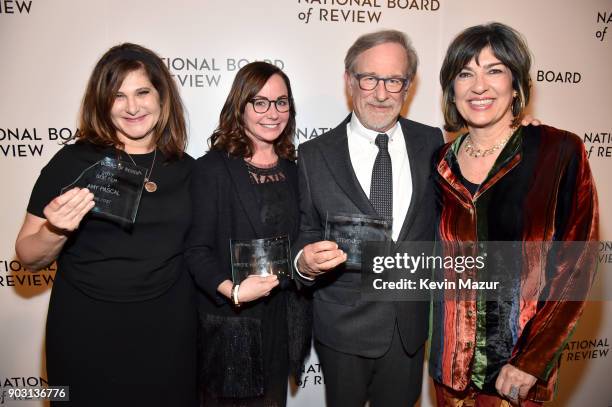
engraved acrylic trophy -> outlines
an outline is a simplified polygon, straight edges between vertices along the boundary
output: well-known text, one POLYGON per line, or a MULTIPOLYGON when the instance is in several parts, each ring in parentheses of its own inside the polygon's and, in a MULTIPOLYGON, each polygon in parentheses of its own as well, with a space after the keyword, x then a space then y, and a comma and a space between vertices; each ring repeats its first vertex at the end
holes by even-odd
POLYGON ((147 169, 109 157, 105 157, 84 170, 74 182, 62 189, 61 194, 74 187, 87 188, 94 194, 95 207, 90 211, 93 215, 122 223, 133 224, 137 213, 147 169))
POLYGON ((243 280, 250 275, 258 275, 262 276, 275 275, 288 278, 293 278, 293 270, 290 259, 290 242, 288 236, 284 235, 279 237, 249 240, 230 240, 230 244, 233 282, 238 284, 243 280))
POLYGON ((325 240, 335 241, 338 245, 347 255, 347 260, 345 264, 348 269, 360 269, 362 260, 362 244, 366 242, 392 242, 392 222, 379 217, 370 216, 361 214, 346 214, 340 213, 330 214, 328 213, 326 217, 325 232, 325 240))

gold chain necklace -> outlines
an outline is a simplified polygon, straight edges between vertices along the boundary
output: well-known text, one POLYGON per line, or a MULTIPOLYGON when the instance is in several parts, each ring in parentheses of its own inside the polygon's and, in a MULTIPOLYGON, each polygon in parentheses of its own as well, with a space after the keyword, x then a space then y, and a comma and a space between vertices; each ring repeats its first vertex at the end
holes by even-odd
POLYGON ((507 143, 514 131, 514 128, 510 128, 510 134, 506 137, 491 147, 486 149, 477 148, 474 144, 471 137, 469 133, 466 137, 464 150, 468 156, 475 158, 479 158, 487 156, 492 154, 496 151, 502 148, 507 143))
MULTIPOLYGON (((150 180, 151 175, 152 173, 156 158, 156 149, 154 149, 154 153, 153 158, 150 169, 146 173, 144 181, 145 181, 144 186, 145 190, 148 192, 152 193, 156 191, 157 189, 157 185, 154 181, 150 180)), ((135 162, 131 155, 124 150, 123 150, 125 153, 130 159, 134 165, 134 166, 138 166, 135 162)))

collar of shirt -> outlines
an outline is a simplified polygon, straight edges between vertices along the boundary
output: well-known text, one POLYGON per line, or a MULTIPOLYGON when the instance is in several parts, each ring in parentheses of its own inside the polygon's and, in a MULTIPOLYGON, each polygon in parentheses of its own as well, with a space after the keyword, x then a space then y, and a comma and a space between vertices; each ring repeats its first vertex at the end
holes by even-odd
MULTIPOLYGON (((356 114, 352 113, 350 121, 347 126, 347 134, 349 137, 353 134, 357 136, 355 142, 362 143, 362 142, 370 144, 378 150, 378 148, 375 143, 375 139, 380 132, 368 129, 362 124, 356 114)), ((394 141, 397 136, 402 137, 403 136, 399 122, 395 122, 397 123, 389 130, 385 133, 389 136, 389 149, 393 148, 394 141)))

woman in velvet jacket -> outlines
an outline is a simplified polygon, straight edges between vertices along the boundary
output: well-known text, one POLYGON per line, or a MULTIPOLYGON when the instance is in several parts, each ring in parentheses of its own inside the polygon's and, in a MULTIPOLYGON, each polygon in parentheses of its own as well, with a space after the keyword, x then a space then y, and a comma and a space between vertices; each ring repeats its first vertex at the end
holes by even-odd
POLYGON ((276 66, 262 62, 253 62, 239 70, 220 115, 219 125, 209 140, 211 150, 196 162, 192 180, 193 220, 186 255, 190 270, 201 292, 199 296, 201 368, 200 381, 204 406, 285 406, 289 371, 298 374, 304 359, 310 350, 311 318, 310 301, 296 290, 292 280, 279 281, 277 276, 249 276, 237 286, 232 282, 230 240, 248 240, 288 235, 292 241, 298 234, 299 218, 295 149, 292 142, 295 125, 295 108, 288 77, 276 66))
POLYGON ((438 194, 439 224, 436 231, 441 242, 478 242, 478 248, 495 241, 512 242, 518 250, 508 263, 499 262, 500 257, 489 256, 486 269, 503 277, 508 284, 499 301, 476 296, 459 301, 449 296, 433 303, 430 358, 430 371, 435 383, 438 406, 472 405, 494 407, 512 405, 538 406, 552 398, 560 354, 582 311, 584 298, 593 278, 596 259, 594 252, 598 235, 598 207, 595 187, 582 141, 574 134, 547 126, 519 126, 520 118, 530 96, 530 53, 520 34, 504 24, 492 23, 469 28, 458 35, 449 47, 440 74, 447 131, 457 131, 466 127, 470 131, 443 147, 439 153, 435 171, 438 194), (549 250, 553 241, 557 250, 549 250))

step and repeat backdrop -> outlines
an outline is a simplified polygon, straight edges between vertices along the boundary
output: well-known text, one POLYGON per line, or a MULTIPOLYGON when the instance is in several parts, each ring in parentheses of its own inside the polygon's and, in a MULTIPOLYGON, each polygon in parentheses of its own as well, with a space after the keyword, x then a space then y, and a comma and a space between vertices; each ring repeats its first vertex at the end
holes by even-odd
MULTIPOLYGON (((350 110, 343 83, 343 59, 346 51, 358 35, 387 27, 402 30, 410 36, 421 60, 404 114, 413 120, 442 127, 438 73, 444 53, 451 39, 465 27, 490 21, 501 21, 524 33, 534 57, 532 73, 534 96, 529 111, 547 124, 572 131, 584 140, 599 191, 602 241, 612 240, 612 186, 609 175, 612 170, 612 2, 608 0, 266 0, 108 0, 100 1, 52 0, 0 0, 0 302, 0 406, 22 406, 23 402, 9 401, 6 395, 9 388, 45 384, 44 328, 49 296, 55 273, 55 265, 35 273, 24 270, 14 253, 14 240, 24 216, 29 194, 41 168, 77 130, 76 118, 86 81, 96 61, 110 46, 129 41, 149 47, 163 57, 178 83, 188 114, 190 140, 187 152, 196 158, 206 153, 206 140, 211 133, 236 71, 246 63, 257 60, 266 60, 282 68, 292 81, 298 113, 295 141, 300 144, 336 126, 350 110)), ((589 302, 579 326, 563 352, 558 395, 552 406, 612 406, 612 389, 610 385, 612 326, 612 276, 612 244, 601 243, 599 272, 593 291, 598 301, 589 302)), ((324 406, 323 377, 317 357, 313 350, 300 382, 290 388, 289 407, 324 406)), ((434 405, 429 379, 425 378, 421 407, 434 405)))

